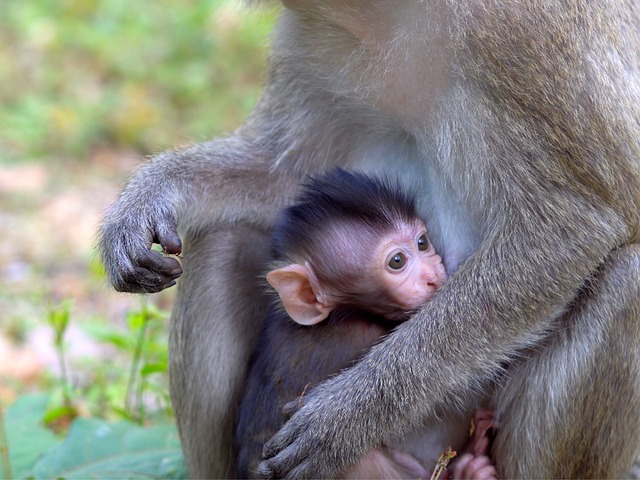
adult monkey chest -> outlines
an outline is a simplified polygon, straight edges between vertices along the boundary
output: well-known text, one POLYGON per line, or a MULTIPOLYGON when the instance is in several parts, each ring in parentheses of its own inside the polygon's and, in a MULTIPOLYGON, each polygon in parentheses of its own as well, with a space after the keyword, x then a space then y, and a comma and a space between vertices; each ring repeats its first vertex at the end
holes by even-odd
MULTIPOLYGON (((475 135, 482 138, 468 111, 454 108, 456 96, 461 94, 463 79, 455 62, 451 39, 454 12, 442 2, 315 2, 293 1, 284 3, 292 10, 285 12, 280 33, 275 36, 275 51, 284 53, 281 57, 274 53, 273 62, 286 66, 304 87, 304 96, 311 92, 331 98, 330 120, 311 132, 304 123, 305 132, 295 142, 294 155, 323 147, 314 162, 338 162, 361 169, 398 176, 422 195, 424 214, 435 224, 434 240, 443 253, 449 270, 454 270, 479 245, 485 206, 481 201, 491 202, 491 198, 483 198, 468 190, 473 187, 458 178, 461 172, 466 176, 480 178, 467 166, 456 164, 456 158, 466 155, 483 155, 483 151, 463 153, 462 148, 481 147, 471 141, 475 135), (292 52, 291 45, 304 46, 292 52), (349 142, 346 149, 341 141, 349 142)), ((319 111, 305 111, 309 125, 327 120, 319 111)), ((472 162, 481 169, 483 161, 472 162)))
POLYGON ((495 446, 495 462, 501 477, 599 477, 624 475, 638 450, 640 434, 638 362, 640 283, 638 237, 640 229, 638 11, 638 2, 542 1, 538 2, 453 1, 289 2, 276 31, 264 95, 248 121, 233 136, 157 157, 134 176, 104 221, 101 246, 109 276, 120 291, 154 291, 169 285, 180 272, 173 263, 146 251, 154 238, 173 252, 179 248, 178 230, 184 244, 185 260, 172 322, 172 397, 189 468, 193 476, 232 475, 233 412, 265 303, 256 298, 256 278, 268 253, 261 247, 275 211, 290 198, 301 175, 336 165, 397 172, 424 193, 428 222, 434 226, 433 239, 452 275, 437 297, 353 367, 308 393, 303 407, 266 447, 265 476, 332 476, 373 446, 415 426, 416 421, 475 401, 506 365, 510 365, 496 407, 501 428, 495 446))

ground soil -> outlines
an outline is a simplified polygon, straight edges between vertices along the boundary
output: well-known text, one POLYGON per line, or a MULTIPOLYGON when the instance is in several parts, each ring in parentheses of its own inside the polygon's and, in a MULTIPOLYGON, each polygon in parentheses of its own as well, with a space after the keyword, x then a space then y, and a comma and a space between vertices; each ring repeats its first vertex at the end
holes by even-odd
MULTIPOLYGON (((87 356, 109 356, 108 349, 89 338, 80 326, 84 320, 123 323, 127 311, 140 307, 140 297, 116 293, 109 288, 101 272, 95 249, 96 233, 102 213, 115 198, 124 181, 135 167, 144 160, 143 156, 132 152, 95 151, 88 160, 60 162, 52 160, 0 165, 0 248, 3 253, 0 259, 0 402, 6 404, 25 390, 37 389, 44 373, 57 373, 57 365, 52 330, 46 321, 49 310, 64 299, 72 299, 71 323, 66 336, 70 360, 87 356)), ((164 308, 170 308, 171 292, 154 296, 154 301, 164 308)))

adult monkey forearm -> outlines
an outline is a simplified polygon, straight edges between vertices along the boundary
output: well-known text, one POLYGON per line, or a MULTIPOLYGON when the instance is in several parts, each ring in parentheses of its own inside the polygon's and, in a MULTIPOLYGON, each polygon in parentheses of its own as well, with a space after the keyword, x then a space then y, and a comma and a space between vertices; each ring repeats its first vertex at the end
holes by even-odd
MULTIPOLYGON (((496 378, 504 365, 529 346, 546 343, 546 331, 560 328, 554 320, 558 315, 548 297, 556 297, 555 305, 565 304, 574 297, 582 281, 575 271, 570 272, 557 256, 554 244, 541 245, 533 235, 514 250, 512 229, 524 234, 517 224, 505 228, 505 234, 487 243, 457 270, 435 299, 408 322, 400 327, 352 369, 320 386, 318 391, 307 392, 304 397, 305 405, 268 445, 264 450, 268 456, 292 443, 295 448, 284 461, 278 457, 266 463, 272 470, 263 470, 265 476, 300 478, 313 477, 328 478, 348 465, 372 445, 384 444, 398 432, 414 430, 428 417, 464 404, 496 378), (535 286, 540 280, 539 269, 549 275, 556 269, 556 284, 546 284, 544 289, 530 288, 509 290, 502 280, 512 272, 524 270, 529 274, 521 277, 524 283, 535 286), (328 452, 334 458, 338 451, 346 463, 329 462, 315 451, 328 452), (548 259, 533 254, 547 250, 548 259), (537 297, 530 294, 535 290, 541 292, 537 297), (343 430, 342 425, 358 426, 343 430), (497 249, 504 252, 496 256, 497 249)), ((515 456, 495 456, 505 477, 529 476, 529 472, 513 470, 513 465, 522 458, 529 459, 528 453, 517 451, 515 456)), ((522 424, 521 411, 514 413, 513 424, 500 425, 508 431, 530 428, 522 424)), ((584 276, 589 274, 587 264, 595 268, 603 259, 582 257, 584 276)), ((552 465, 535 465, 547 477, 564 476, 549 469, 558 460, 556 455, 552 465)), ((528 401, 549 402, 552 394, 546 385, 535 401, 531 396, 528 401)), ((577 441, 569 455, 577 455, 581 446, 577 441)), ((590 470, 573 471, 576 476, 588 475, 590 470)), ((588 414, 582 421, 590 424, 595 420, 588 414)), ((526 431, 533 439, 543 432, 526 431)), ((597 386, 592 384, 590 395, 597 395, 597 386)), ((598 473, 611 475, 616 471, 607 469, 598 473)), ((608 248, 602 241, 602 252, 608 248)), ((627 465, 618 473, 626 473, 627 465)))

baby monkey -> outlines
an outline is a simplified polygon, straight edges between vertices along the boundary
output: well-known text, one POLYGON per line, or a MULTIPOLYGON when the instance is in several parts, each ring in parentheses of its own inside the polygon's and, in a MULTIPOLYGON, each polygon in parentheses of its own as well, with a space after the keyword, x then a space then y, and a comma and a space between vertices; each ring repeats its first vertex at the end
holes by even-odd
MULTIPOLYGON (((415 198, 395 184, 362 174, 337 169, 312 178, 304 187, 297 203, 283 210, 274 227, 272 238, 274 261, 265 278, 280 298, 272 305, 251 363, 244 396, 240 407, 236 438, 238 453, 238 474, 239 478, 256 477, 263 446, 278 430, 286 419, 283 408, 303 396, 306 390, 353 364, 376 343, 433 296, 447 277, 440 257, 430 242, 425 224, 417 214, 415 198)), ((461 478, 494 478, 495 470, 487 455, 489 441, 486 432, 492 425, 491 414, 477 415, 475 439, 469 443, 470 416, 445 417, 438 423, 425 425, 420 431, 411 432, 383 447, 369 452, 341 476, 345 478, 430 478, 440 454, 447 447, 459 449, 471 444, 449 474, 461 478)))

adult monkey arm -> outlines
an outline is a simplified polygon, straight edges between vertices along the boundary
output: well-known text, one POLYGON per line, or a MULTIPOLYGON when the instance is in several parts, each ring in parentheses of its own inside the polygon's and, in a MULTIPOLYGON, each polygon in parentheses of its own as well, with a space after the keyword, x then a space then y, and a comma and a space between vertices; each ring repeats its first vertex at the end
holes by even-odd
POLYGON ((273 208, 273 201, 262 194, 264 190, 250 190, 235 185, 248 185, 271 178, 265 165, 253 159, 243 165, 242 161, 251 155, 251 145, 245 145, 232 139, 226 139, 180 151, 165 153, 139 169, 108 213, 101 228, 101 250, 110 280, 117 290, 138 293, 153 293, 173 285, 183 271, 177 261, 150 250, 151 243, 158 243, 170 254, 181 254, 182 242, 178 234, 178 226, 186 228, 201 228, 209 222, 213 225, 247 221, 262 229, 268 225, 269 208, 273 208), (209 211, 203 209, 213 201, 221 208, 209 211))
POLYGON ((255 110, 245 124, 230 136, 157 156, 138 170, 106 214, 100 233, 100 248, 109 278, 117 290, 139 293, 159 291, 171 285, 181 271, 176 261, 149 250, 152 241, 159 243, 170 253, 179 253, 182 244, 177 231, 188 237, 196 237, 205 229, 235 224, 245 224, 262 231, 269 227, 274 211, 285 199, 306 167, 293 167, 287 171, 276 166, 281 163, 291 166, 290 156, 292 129, 288 129, 278 118, 285 111, 293 111, 296 107, 290 99, 298 98, 295 91, 301 87, 288 81, 285 75, 272 75, 272 79, 255 110), (272 96, 283 96, 276 109, 272 107, 272 96))
MULTIPOLYGON (((542 2, 486 2, 467 2, 477 7, 470 16, 450 5, 459 31, 457 65, 464 77, 457 97, 442 113, 456 128, 443 143, 461 149, 438 158, 468 202, 477 201, 483 210, 481 246, 446 283, 438 297, 352 369, 307 394, 305 405, 265 448, 264 476, 333 476, 369 447, 383 443, 392 433, 411 428, 439 408, 452 408, 451 395, 465 395, 479 388, 528 345, 538 345, 531 356, 550 354, 566 360, 546 380, 555 387, 549 409, 517 426, 507 404, 503 413, 510 423, 501 427, 512 443, 526 448, 510 450, 515 455, 495 458, 504 477, 622 476, 638 450, 638 349, 624 335, 638 341, 639 248, 627 245, 638 242, 639 167, 638 128, 638 7, 636 3, 542 2), (606 346, 589 344, 584 324, 610 342, 606 346), (623 449, 603 432, 616 427, 614 436, 627 439, 623 449), (592 400, 578 386, 590 380, 592 400), (575 342, 558 341, 567 331, 580 340, 575 342), (532 441, 517 440, 517 427, 524 430, 532 441), (479 134, 486 137, 469 141, 459 136, 479 134), (454 344, 448 350, 438 349, 437 342, 454 344), (572 382, 563 387, 556 378, 570 378, 572 382), (560 428, 543 425, 558 419, 560 428), (595 359, 612 358, 602 367, 595 359), (616 418, 631 419, 623 426, 616 418), (471 122, 458 113, 468 112, 471 122), (619 384, 623 394, 616 401, 619 384), (624 347, 622 359, 616 353, 624 347)), ((506 396, 513 395, 511 374, 540 376, 534 361, 506 373, 506 396)))
MULTIPOLYGON (((283 453, 263 463, 262 475, 289 478, 330 477, 357 458, 363 448, 380 444, 398 432, 411 431, 427 417, 465 405, 466 399, 481 390, 514 354, 536 343, 545 344, 544 329, 554 329, 552 305, 546 298, 532 298, 529 291, 510 291, 506 288, 494 288, 508 272, 526 268, 531 274, 524 279, 534 285, 540 278, 536 271, 544 268, 546 276, 552 274, 551 266, 535 255, 508 257, 512 246, 508 244, 498 258, 490 249, 502 249, 503 245, 488 244, 461 266, 435 299, 405 325, 401 326, 355 367, 305 395, 305 405, 265 448, 267 458, 277 453, 283 453), (497 261, 504 268, 494 269, 497 261), (386 357, 388 365, 381 363, 386 357)), ((558 272, 556 285, 546 284, 544 293, 561 298, 564 285, 569 284, 577 291, 579 279, 566 272, 558 272)), ((507 478, 530 475, 531 471, 543 472, 542 476, 556 477, 547 466, 533 460, 536 470, 505 474, 507 478)), ((529 455, 518 450, 507 458, 496 454, 496 460, 503 472, 514 472, 504 464, 529 455)), ((634 456, 623 458, 623 452, 617 451, 611 462, 624 464, 618 474, 624 474, 634 456)), ((514 413, 516 425, 504 425, 505 430, 530 428, 523 421, 520 410, 514 413)), ((544 387, 526 399, 529 403, 543 402, 543 396, 552 394, 544 387)), ((579 455, 582 443, 576 441, 566 455, 579 455)), ((596 476, 613 475, 612 465, 606 465, 596 476)), ((579 468, 572 476, 588 476, 589 470, 579 468)), ((532 241, 521 248, 534 250, 541 246, 532 241)), ((598 396, 598 386, 592 383, 588 395, 598 396)), ((496 241, 511 242, 510 234, 496 241)), ((592 423, 590 415, 580 421, 592 423)), ((551 462, 562 464, 557 455, 551 462)), ((531 431, 530 435, 535 438, 539 432, 531 431)), ((632 427, 638 434, 638 424, 632 427)), ((565 300, 573 295, 566 293, 565 300)), ((633 339, 640 339, 636 332, 633 339)))

